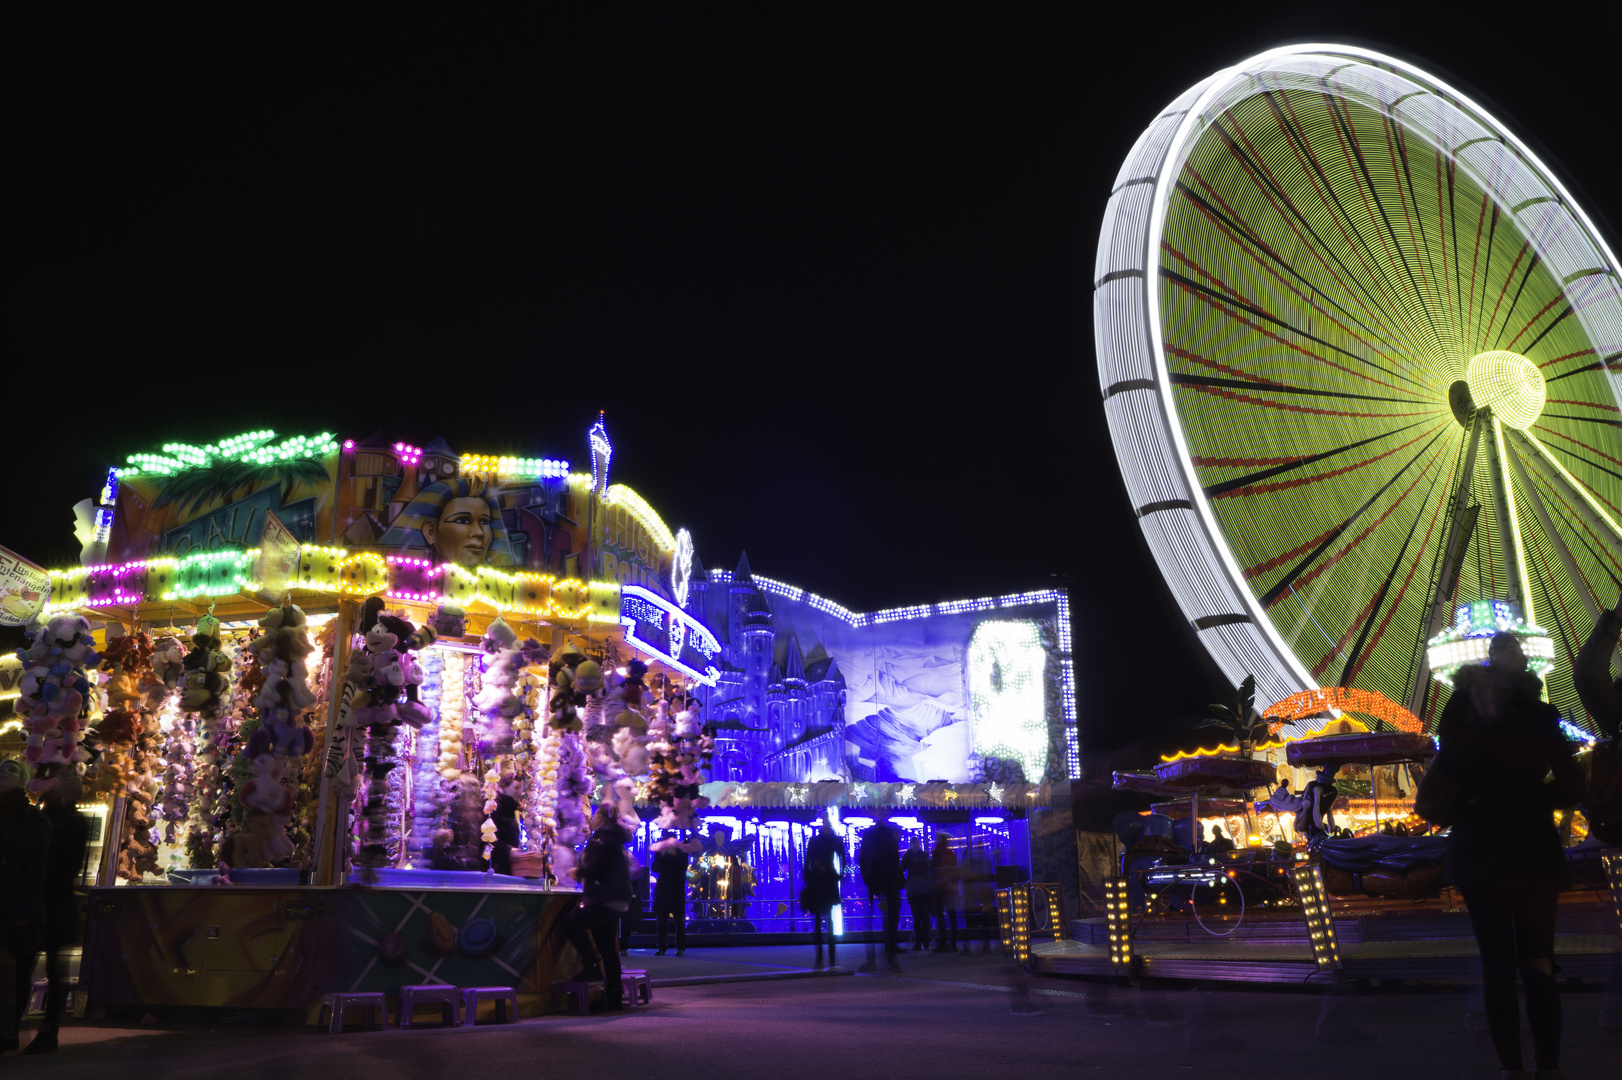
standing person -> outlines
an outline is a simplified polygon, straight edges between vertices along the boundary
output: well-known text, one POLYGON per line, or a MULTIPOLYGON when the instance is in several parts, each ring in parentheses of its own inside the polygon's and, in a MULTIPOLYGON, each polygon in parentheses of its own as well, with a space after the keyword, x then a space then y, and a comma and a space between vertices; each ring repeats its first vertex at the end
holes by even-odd
POLYGON ((1461 667, 1438 725, 1439 752, 1428 778, 1427 808, 1453 826, 1447 842, 1447 877, 1464 898, 1482 959, 1485 1010, 1491 1038, 1506 1076, 1523 1068, 1519 1013, 1515 989, 1517 969, 1522 980, 1539 1075, 1558 1076, 1561 1010, 1552 958, 1558 893, 1569 880, 1552 810, 1576 801, 1582 791, 1582 778, 1561 732, 1555 707, 1541 700, 1541 681, 1530 672, 1518 638, 1499 632, 1490 643, 1487 664, 1461 667), (1543 783, 1552 771, 1554 783, 1543 783))
POLYGON ((1232 839, 1225 835, 1220 825, 1214 823, 1211 828, 1211 838, 1205 846, 1206 851, 1212 853, 1218 853, 1234 851, 1236 847, 1235 843, 1232 839))
POLYGON ((25 1011, 32 984, 32 960, 43 941, 42 906, 49 859, 50 828, 44 816, 30 803, 24 790, 30 774, 22 761, 11 759, 0 761, 0 965, 10 964, 10 971, 0 971, 0 1053, 17 1049, 20 1018, 25 1011))
POLYGON ((837 939, 833 933, 832 910, 840 901, 839 887, 843 876, 845 853, 843 842, 825 817, 807 844, 803 860, 803 876, 805 883, 800 895, 801 906, 814 920, 815 969, 823 970, 823 923, 827 920, 829 931, 828 961, 830 966, 837 966, 836 951, 837 939))
MULTIPOLYGON (((870 903, 882 903, 884 913, 884 945, 889 970, 900 973, 898 936, 900 896, 903 881, 898 841, 894 830, 882 818, 861 834, 858 861, 862 877, 869 893, 870 903)), ((861 967, 862 971, 876 971, 876 962, 871 958, 861 967)))
POLYGON ((622 957, 628 955, 631 935, 639 928, 643 920, 649 892, 649 867, 632 858, 630 870, 632 896, 627 910, 621 918, 619 932, 619 951, 622 957))
POLYGON ((661 840, 654 845, 654 857, 651 868, 656 880, 653 899, 657 926, 657 956, 667 955, 667 946, 670 924, 674 919, 676 952, 678 956, 685 955, 686 898, 689 851, 675 830, 666 830, 661 840))
MULTIPOLYGON (((74 766, 60 766, 55 785, 42 795, 43 815, 48 823, 50 840, 42 895, 45 934, 44 939, 48 985, 44 1019, 35 1037, 23 1051, 26 1056, 51 1052, 58 1048, 58 1034, 68 995, 67 960, 62 951, 74 944, 78 935, 78 903, 73 889, 83 875, 90 821, 76 809, 83 786, 74 766)), ((31 977, 35 962, 34 955, 19 957, 19 971, 31 977)), ((19 992, 24 980, 19 978, 19 992)))
POLYGON ((944 832, 937 832, 931 862, 934 890, 934 909, 938 926, 935 953, 957 952, 959 902, 959 867, 957 858, 950 845, 950 835, 944 832))
POLYGON ((914 838, 909 841, 909 847, 902 859, 902 868, 905 874, 905 890, 915 938, 912 951, 926 950, 930 943, 930 928, 934 904, 934 887, 933 872, 929 857, 923 850, 918 839, 914 838))
POLYGON ((629 868, 625 847, 628 838, 618 822, 615 806, 603 802, 593 816, 591 834, 574 872, 583 889, 582 902, 566 919, 565 933, 581 958, 584 967, 574 978, 580 982, 603 981, 605 1010, 618 1011, 622 1006, 622 969, 618 947, 619 919, 629 907, 632 897, 629 868), (601 963, 592 963, 594 949, 601 963))

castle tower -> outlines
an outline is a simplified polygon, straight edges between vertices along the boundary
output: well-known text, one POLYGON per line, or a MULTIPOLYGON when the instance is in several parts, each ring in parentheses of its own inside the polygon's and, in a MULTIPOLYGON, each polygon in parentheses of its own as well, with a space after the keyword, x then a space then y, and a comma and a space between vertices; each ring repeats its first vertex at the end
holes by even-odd
POLYGON ((802 654, 796 637, 791 637, 788 646, 782 686, 785 698, 784 711, 786 740, 791 743, 803 737, 807 732, 811 724, 810 707, 811 703, 802 654))
POLYGON ((733 609, 732 613, 737 632, 733 639, 735 649, 738 655, 737 664, 744 672, 743 698, 760 726, 767 716, 766 697, 774 655, 775 630, 771 608, 765 596, 755 587, 745 553, 741 557, 729 591, 733 609))

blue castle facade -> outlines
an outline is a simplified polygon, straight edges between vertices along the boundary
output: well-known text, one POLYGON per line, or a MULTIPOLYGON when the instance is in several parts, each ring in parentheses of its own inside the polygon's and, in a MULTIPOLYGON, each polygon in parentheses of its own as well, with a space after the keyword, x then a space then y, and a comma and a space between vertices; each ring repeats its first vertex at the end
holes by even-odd
POLYGON ((793 632, 781 633, 771 602, 755 581, 745 552, 729 580, 714 580, 695 559, 686 609, 714 630, 723 650, 716 686, 697 688, 706 719, 716 727, 716 749, 709 776, 713 780, 776 781, 849 780, 845 759, 846 684, 836 661, 819 649, 808 660, 793 632))

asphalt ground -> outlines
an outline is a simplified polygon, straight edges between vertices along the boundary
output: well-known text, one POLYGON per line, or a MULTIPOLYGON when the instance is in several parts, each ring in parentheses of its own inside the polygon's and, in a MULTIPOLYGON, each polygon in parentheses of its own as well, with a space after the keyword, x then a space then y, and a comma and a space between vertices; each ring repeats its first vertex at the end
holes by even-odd
MULTIPOLYGON (((628 966, 647 968, 654 979, 796 973, 802 977, 661 987, 651 1006, 591 1017, 557 1015, 477 1028, 359 1031, 333 1036, 308 1028, 265 1025, 241 1015, 144 1025, 74 1022, 63 1029, 61 1051, 45 1056, 0 1058, 5 1074, 127 1079, 149 1072, 154 1080, 335 1078, 359 1080, 457 1076, 472 1080, 577 1076, 586 1079, 767 1077, 771 1080, 896 1078, 1251 1075, 1260 1078, 1496 1077, 1496 1062, 1484 1036, 1466 1029, 1466 992, 1379 991, 1350 995, 1223 986, 1131 989, 1065 978, 1025 979, 1001 956, 904 954, 902 973, 803 978, 813 959, 809 947, 692 949, 683 958, 634 952, 628 966)), ((1567 1077, 1614 1079, 1622 1074, 1622 1032, 1599 1029, 1600 991, 1565 993, 1567 1077)), ((840 965, 853 968, 865 960, 865 948, 840 949, 840 965)))

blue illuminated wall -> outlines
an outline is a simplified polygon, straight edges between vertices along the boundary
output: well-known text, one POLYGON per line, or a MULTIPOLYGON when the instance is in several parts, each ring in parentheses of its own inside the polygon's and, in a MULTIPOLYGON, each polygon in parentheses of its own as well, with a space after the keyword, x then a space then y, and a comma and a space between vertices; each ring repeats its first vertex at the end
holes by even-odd
POLYGON ((706 720, 718 727, 711 778, 716 780, 1031 781, 1068 779, 1075 771, 1074 687, 1066 597, 1054 591, 858 614, 814 594, 751 572, 746 556, 732 573, 695 568, 686 609, 714 630, 723 651, 716 686, 699 690, 706 720))

